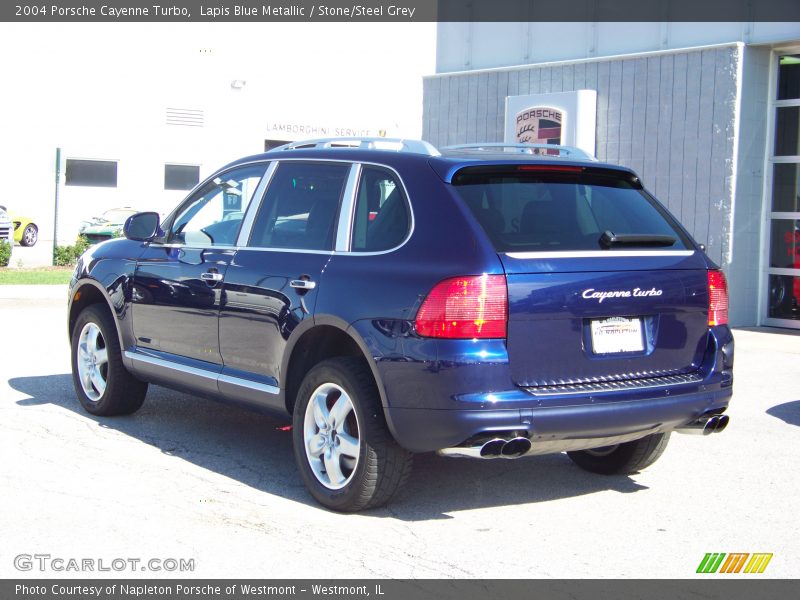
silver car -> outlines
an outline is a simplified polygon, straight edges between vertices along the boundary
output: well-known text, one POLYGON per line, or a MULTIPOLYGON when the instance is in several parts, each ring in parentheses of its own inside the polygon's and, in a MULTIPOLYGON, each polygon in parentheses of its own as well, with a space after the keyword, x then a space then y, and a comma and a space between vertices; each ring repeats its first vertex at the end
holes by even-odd
POLYGON ((12 221, 4 206, 0 206, 0 239, 8 242, 12 247, 14 244, 14 229, 12 221))

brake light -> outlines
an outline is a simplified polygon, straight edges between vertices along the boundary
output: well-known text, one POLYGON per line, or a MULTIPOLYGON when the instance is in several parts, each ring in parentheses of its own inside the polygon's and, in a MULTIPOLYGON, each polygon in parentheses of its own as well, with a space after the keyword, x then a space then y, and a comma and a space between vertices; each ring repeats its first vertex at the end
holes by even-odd
POLYGON ((506 338, 508 309, 506 281, 504 275, 483 275, 451 278, 438 283, 430 292, 417 313, 415 324, 417 333, 424 337, 459 339, 482 338, 506 338))
POLYGON ((728 314, 729 298, 726 278, 722 271, 716 270, 710 270, 708 273, 708 285, 709 301, 708 322, 709 326, 724 325, 728 323, 728 314))
POLYGON ((554 172, 562 172, 579 173, 583 171, 584 167, 561 165, 519 165, 516 170, 523 171, 554 172))

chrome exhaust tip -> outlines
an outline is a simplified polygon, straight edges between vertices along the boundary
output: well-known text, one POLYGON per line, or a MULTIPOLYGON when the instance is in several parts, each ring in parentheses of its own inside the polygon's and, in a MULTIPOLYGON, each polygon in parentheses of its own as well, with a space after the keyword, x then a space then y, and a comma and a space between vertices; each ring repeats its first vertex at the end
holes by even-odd
POLYGON ((730 419, 728 415, 720 415, 718 419, 716 427, 713 433, 720 433, 728 426, 730 419))
POLYGON ((719 417, 715 415, 707 420, 702 430, 702 435, 707 436, 714 432, 717 428, 719 421, 719 417))
POLYGON ((479 455, 484 458, 497 458, 501 456, 507 443, 505 439, 496 438, 485 443, 480 449, 479 455))
POLYGON ((522 437, 517 437, 507 442, 502 448, 502 456, 505 458, 518 458, 524 455, 530 450, 532 445, 529 439, 522 437))
POLYGON ((728 415, 715 414, 717 415, 704 416, 695 421, 676 428, 676 432, 687 434, 701 435, 706 436, 712 433, 719 432, 725 429, 729 421, 728 415))

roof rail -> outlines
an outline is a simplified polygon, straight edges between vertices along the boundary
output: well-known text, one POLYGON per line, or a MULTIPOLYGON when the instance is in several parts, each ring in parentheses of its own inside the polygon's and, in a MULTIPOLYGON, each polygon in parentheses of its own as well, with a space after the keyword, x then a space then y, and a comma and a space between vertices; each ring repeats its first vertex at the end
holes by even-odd
POLYGON ((403 152, 408 152, 434 156, 440 155, 439 151, 432 145, 426 141, 395 138, 371 137, 341 137, 339 138, 325 138, 296 141, 274 148, 268 152, 274 152, 299 149, 322 148, 344 148, 373 149, 403 152))
POLYGON ((522 144, 518 143, 514 144, 504 143, 474 143, 470 144, 453 145, 442 148, 444 150, 484 151, 488 152, 495 151, 505 151, 518 153, 550 156, 566 158, 572 158, 596 161, 595 157, 576 147, 551 144, 522 144))

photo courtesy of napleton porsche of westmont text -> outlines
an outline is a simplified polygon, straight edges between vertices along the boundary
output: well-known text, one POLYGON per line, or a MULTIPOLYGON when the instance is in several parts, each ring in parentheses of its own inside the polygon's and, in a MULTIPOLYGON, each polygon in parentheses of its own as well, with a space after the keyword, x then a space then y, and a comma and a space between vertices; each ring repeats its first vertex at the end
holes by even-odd
POLYGON ((337 584, 325 585, 312 583, 306 587, 295 585, 252 585, 243 583, 219 585, 212 584, 196 585, 186 582, 182 583, 145 585, 135 583, 115 583, 108 585, 78 585, 66 583, 31 585, 21 583, 15 584, 14 591, 16 597, 45 597, 49 595, 65 597, 83 596, 100 598, 117 595, 134 598, 145 597, 227 597, 239 595, 246 596, 271 596, 288 597, 308 593, 319 596, 355 597, 380 596, 385 595, 380 583, 372 583, 368 585, 345 585, 337 584))

